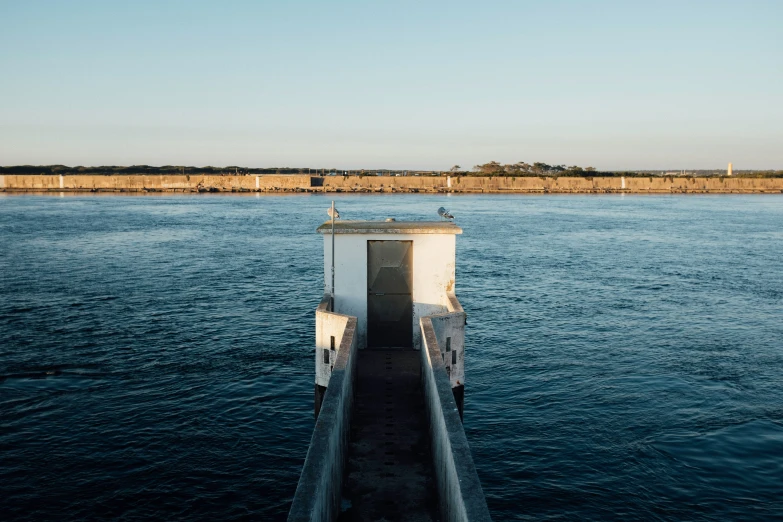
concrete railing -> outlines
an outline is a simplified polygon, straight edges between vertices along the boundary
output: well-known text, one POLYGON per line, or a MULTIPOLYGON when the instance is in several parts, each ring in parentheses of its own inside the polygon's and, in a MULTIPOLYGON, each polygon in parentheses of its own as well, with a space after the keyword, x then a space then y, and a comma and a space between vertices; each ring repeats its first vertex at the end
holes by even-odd
POLYGON ((435 330, 448 328, 448 322, 453 326, 461 319, 464 331, 464 313, 455 296, 456 306, 452 313, 420 318, 422 337, 422 382, 429 425, 429 430, 435 477, 442 520, 450 521, 487 521, 491 519, 465 434, 450 380, 435 330))
POLYGON ((356 325, 358 320, 354 317, 345 316, 347 320, 344 328, 329 382, 314 429, 308 452, 288 517, 288 521, 328 521, 335 520, 339 512, 342 483, 350 435, 351 415, 352 415, 357 361, 356 325))
MULTIPOLYGON (((449 380, 453 389, 461 388, 457 393, 461 393, 465 382, 464 354, 465 356, 464 335, 467 316, 454 293, 447 293, 447 313, 431 315, 433 326, 449 380)), ((461 412, 462 406, 460 401, 459 406, 461 412)))
POLYGON ((316 310, 316 352, 315 356, 316 384, 324 388, 328 386, 334 364, 336 363, 337 349, 341 344, 347 323, 351 316, 332 312, 331 296, 325 293, 316 310))

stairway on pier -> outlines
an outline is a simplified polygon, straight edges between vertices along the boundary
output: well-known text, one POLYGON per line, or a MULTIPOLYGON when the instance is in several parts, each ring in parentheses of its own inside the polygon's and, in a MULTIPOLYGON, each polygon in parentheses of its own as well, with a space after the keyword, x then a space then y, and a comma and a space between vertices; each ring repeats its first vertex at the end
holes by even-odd
POLYGON ((436 521, 438 508, 428 434, 428 428, 420 377, 420 352, 411 350, 389 349, 365 349, 358 351, 356 392, 347 465, 343 488, 344 506, 349 508, 341 512, 339 521, 397 520, 416 521, 436 521))

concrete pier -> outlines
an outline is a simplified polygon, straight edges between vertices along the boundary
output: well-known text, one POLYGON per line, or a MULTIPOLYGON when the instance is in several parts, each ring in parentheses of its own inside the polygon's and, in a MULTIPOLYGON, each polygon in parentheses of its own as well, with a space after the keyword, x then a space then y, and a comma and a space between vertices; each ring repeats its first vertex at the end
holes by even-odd
POLYGON ((422 350, 378 349, 357 350, 356 317, 347 318, 331 376, 325 392, 307 456, 289 515, 288 521, 442 520, 447 521, 487 521, 491 520, 463 427, 457 402, 464 392, 464 387, 453 389, 438 338, 443 339, 463 311, 422 317, 419 324, 423 345, 422 350))
POLYGON ((355 222, 340 222, 331 238, 331 223, 318 228, 324 235, 324 274, 326 291, 316 311, 315 390, 316 425, 289 516, 289 521, 363 521, 367 520, 444 521, 482 521, 491 520, 462 425, 462 403, 465 387, 465 313, 455 295, 455 237, 463 231, 450 222, 355 222), (334 280, 330 276, 334 259, 334 280))
POLYGON ((419 353, 411 350, 361 350, 358 354, 358 372, 347 467, 342 496, 351 507, 341 513, 338 521, 367 520, 393 520, 430 521, 438 519, 438 507, 428 432, 428 425, 420 379, 421 369, 419 353))

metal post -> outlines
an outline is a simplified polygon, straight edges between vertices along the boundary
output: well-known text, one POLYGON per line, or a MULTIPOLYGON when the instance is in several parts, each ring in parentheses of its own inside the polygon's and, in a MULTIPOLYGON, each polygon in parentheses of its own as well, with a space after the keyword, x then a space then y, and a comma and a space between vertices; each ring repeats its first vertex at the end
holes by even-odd
POLYGON ((335 207, 334 200, 332 200, 331 211, 332 245, 331 252, 332 256, 331 271, 331 311, 334 312, 335 310, 335 237, 334 233, 335 221, 335 207))

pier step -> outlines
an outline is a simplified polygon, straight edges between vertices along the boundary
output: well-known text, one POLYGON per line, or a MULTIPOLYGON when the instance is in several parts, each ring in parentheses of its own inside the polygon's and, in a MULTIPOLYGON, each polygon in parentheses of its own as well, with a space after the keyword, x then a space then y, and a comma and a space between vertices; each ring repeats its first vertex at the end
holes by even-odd
POLYGON ((364 350, 358 351, 357 385, 346 474, 344 481, 343 493, 345 510, 340 513, 340 521, 398 520, 415 521, 436 521, 438 507, 433 474, 424 404, 420 378, 420 352, 411 350, 364 350))

